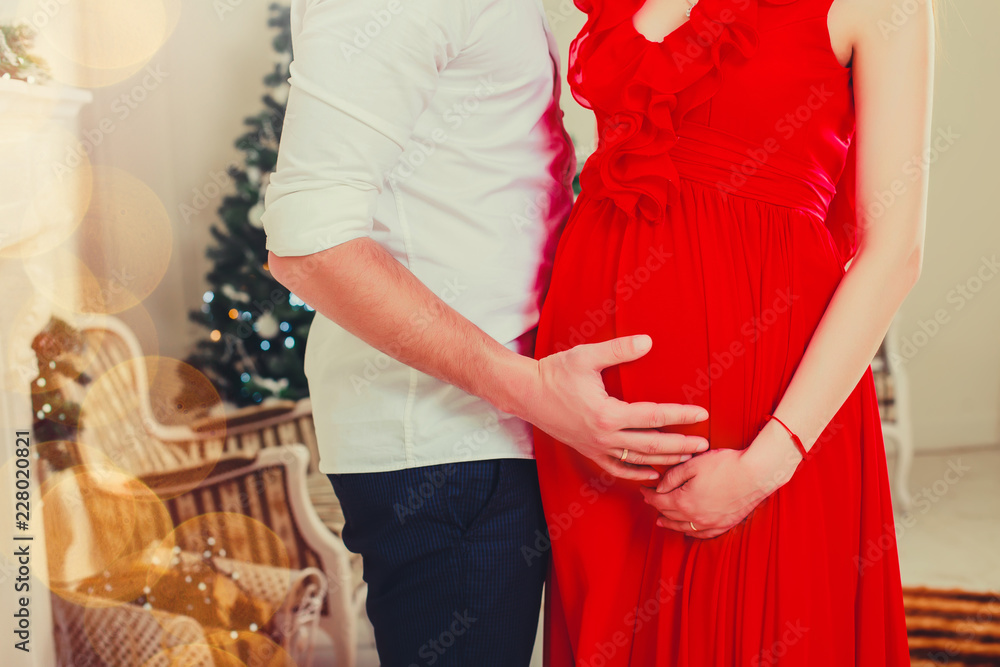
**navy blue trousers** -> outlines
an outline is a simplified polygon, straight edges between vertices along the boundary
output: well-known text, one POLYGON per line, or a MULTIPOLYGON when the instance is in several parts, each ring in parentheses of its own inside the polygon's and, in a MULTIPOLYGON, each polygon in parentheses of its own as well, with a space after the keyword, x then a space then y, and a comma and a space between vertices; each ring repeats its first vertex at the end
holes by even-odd
POLYGON ((367 613, 374 626, 376 644, 382 667, 526 667, 530 660, 537 627, 542 587, 548 568, 548 543, 534 460, 502 459, 438 465, 379 473, 329 475, 347 520, 342 536, 347 547, 364 558, 364 578, 368 585, 367 613))

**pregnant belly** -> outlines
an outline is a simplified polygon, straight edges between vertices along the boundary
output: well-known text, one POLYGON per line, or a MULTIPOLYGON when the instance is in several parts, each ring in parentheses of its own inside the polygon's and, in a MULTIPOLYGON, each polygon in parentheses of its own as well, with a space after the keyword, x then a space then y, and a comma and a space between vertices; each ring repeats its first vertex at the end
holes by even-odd
POLYGON ((629 219, 609 202, 580 199, 559 246, 550 290, 544 303, 536 353, 537 357, 582 343, 598 342, 622 335, 649 334, 654 348, 644 357, 604 372, 609 392, 626 400, 701 404, 710 412, 708 422, 668 430, 707 436, 713 447, 745 448, 780 399, 843 273, 827 230, 811 216, 792 209, 734 197, 723 200, 715 191, 682 181, 682 200, 665 219, 654 223, 629 219))

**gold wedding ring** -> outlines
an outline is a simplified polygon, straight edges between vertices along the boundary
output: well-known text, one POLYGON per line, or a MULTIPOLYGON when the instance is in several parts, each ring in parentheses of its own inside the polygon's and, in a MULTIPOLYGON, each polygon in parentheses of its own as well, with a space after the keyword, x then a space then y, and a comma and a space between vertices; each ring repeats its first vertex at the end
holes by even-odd
POLYGON ((625 462, 627 458, 629 450, 626 448, 624 448, 620 460, 621 462, 625 462))
POLYGON ((692 521, 689 521, 689 523, 693 531, 698 531, 698 530, 695 526, 692 521))

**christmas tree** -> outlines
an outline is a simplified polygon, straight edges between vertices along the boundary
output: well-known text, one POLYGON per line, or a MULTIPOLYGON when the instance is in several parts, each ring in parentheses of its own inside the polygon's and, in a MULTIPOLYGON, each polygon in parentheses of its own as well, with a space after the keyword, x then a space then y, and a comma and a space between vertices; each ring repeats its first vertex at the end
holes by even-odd
POLYGON ((313 310, 275 280, 268 271, 264 232, 260 221, 263 208, 263 194, 270 173, 274 170, 287 97, 288 64, 292 57, 289 8, 276 3, 270 6, 269 26, 279 31, 273 40, 273 47, 282 57, 263 81, 270 91, 262 97, 264 110, 243 120, 248 129, 234 144, 244 155, 244 167, 231 166, 227 172, 236 191, 226 196, 218 210, 221 224, 215 224, 210 231, 215 241, 206 254, 214 264, 206 276, 211 288, 204 293, 202 307, 189 313, 189 318, 209 331, 208 338, 198 342, 194 351, 185 361, 201 371, 211 380, 224 400, 239 406, 253 405, 269 397, 297 400, 308 395, 303 360, 306 337, 314 314, 313 310))

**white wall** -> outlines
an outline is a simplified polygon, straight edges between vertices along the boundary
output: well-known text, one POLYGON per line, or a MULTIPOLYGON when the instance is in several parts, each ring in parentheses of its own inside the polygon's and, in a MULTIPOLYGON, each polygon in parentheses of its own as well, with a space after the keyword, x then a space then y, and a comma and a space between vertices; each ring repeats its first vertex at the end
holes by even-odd
POLYGON ((920 448, 1000 443, 1000 265, 1000 213, 996 204, 1000 134, 995 112, 1000 101, 1000 42, 996 38, 996 26, 1000 24, 1000 3, 987 0, 942 3, 940 50, 936 69, 933 126, 936 131, 951 131, 958 136, 951 148, 943 152, 931 168, 927 238, 923 274, 899 316, 899 332, 914 345, 908 366, 913 390, 915 437, 920 448), (933 336, 922 334, 937 313, 945 323, 933 336), (955 290, 964 285, 971 299, 955 290), (983 258, 995 262, 990 269, 983 258))
MULTIPOLYGON (((1000 130, 994 118, 1000 105, 1000 40, 996 39, 1000 5, 994 0, 965 0, 947 4, 941 21, 943 56, 938 59, 934 128, 956 132, 958 140, 933 163, 924 274, 900 313, 898 324, 902 338, 919 344, 908 363, 915 406, 915 433, 920 449, 1000 443, 1000 279, 986 281, 972 299, 962 299, 952 290, 977 278, 983 259, 1000 253, 1000 228, 995 201, 1000 130), (937 314, 947 322, 924 340, 921 324, 937 314)), ((92 156, 94 163, 117 166, 141 179, 156 193, 170 216, 173 234, 171 259, 163 280, 140 307, 122 314, 139 331, 148 352, 181 357, 203 332, 186 321, 186 310, 199 305, 207 263, 204 252, 219 201, 216 197, 186 224, 178 213, 180 204, 193 204, 196 192, 241 155, 231 144, 242 131, 242 118, 260 109, 261 80, 273 60, 265 0, 102 0, 102 5, 124 7, 169 30, 176 16, 176 27, 149 62, 130 65, 140 71, 119 83, 93 89, 95 100, 83 113, 83 127, 95 129, 107 118, 114 122, 114 131, 106 134, 92 156), (123 119, 114 109, 115 100, 141 87, 147 63, 166 74, 123 119)), ((545 0, 551 22, 563 47, 564 66, 568 43, 582 25, 582 16, 568 0, 545 0)), ((591 114, 574 104, 564 82, 564 101, 570 133, 584 148, 592 143, 591 114)), ((30 5, 62 6, 68 0, 0 0, 0 17, 10 17, 30 5)), ((141 19, 134 30, 150 28, 141 19)), ((99 73, 114 80, 114 71, 99 73)))

